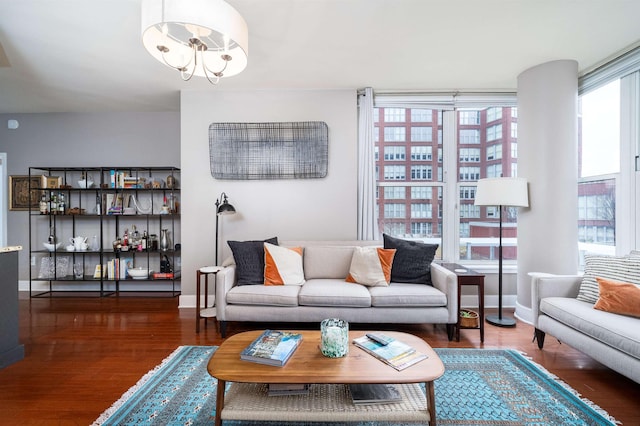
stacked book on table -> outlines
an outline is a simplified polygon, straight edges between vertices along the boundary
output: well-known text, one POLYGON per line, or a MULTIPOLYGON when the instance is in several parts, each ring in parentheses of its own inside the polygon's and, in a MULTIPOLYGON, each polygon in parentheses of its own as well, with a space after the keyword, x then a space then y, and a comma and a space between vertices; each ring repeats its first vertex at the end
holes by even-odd
POLYGON ((409 345, 396 339, 380 333, 371 333, 353 340, 354 344, 375 357, 399 371, 409 367, 427 358, 427 355, 418 351, 409 345))
POLYGON ((279 366, 283 366, 290 358, 302 341, 302 334, 296 333, 273 330, 266 330, 240 353, 240 358, 244 360, 268 365, 279 366))

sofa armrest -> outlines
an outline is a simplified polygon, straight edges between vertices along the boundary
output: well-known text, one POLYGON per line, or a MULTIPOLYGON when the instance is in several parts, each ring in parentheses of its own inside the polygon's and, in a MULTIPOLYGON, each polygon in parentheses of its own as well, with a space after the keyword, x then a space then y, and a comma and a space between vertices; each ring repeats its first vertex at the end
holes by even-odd
POLYGON ((538 318, 540 314, 540 303, 543 298, 550 297, 560 297, 575 298, 578 294, 582 279, 582 275, 558 275, 545 273, 533 272, 528 274, 531 276, 531 288, 533 323, 534 327, 538 327, 538 318))
POLYGON ((235 265, 224 267, 224 268, 217 273, 216 278, 216 294, 215 296, 216 312, 217 319, 222 321, 226 320, 226 294, 235 286, 236 282, 235 275, 236 269, 235 265))
POLYGON ((431 262, 431 279, 434 287, 445 293, 447 298, 448 320, 449 325, 457 323, 459 314, 458 299, 458 294, 457 275, 453 272, 436 263, 431 262))

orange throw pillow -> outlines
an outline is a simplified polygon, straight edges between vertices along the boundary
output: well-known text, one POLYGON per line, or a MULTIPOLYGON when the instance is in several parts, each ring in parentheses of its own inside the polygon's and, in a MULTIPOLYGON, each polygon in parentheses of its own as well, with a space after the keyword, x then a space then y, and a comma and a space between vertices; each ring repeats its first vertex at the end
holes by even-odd
POLYGON ((632 316, 636 317, 640 317, 640 286, 634 284, 619 282, 607 279, 596 277, 599 286, 600 296, 594 307, 596 309, 613 313, 632 316))
POLYGON ((264 277, 264 285, 270 286, 277 285, 303 285, 305 281, 303 267, 303 247, 288 248, 267 243, 264 243, 265 262, 264 277))

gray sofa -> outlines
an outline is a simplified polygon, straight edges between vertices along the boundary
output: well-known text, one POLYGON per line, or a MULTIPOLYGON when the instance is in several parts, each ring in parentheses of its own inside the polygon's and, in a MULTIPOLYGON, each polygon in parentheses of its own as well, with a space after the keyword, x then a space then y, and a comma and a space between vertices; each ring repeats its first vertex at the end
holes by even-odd
POLYGON ((592 358, 640 384, 640 318, 615 314, 594 309, 593 304, 577 299, 583 278, 579 275, 557 275, 534 273, 532 277, 532 303, 533 319, 538 347, 542 350, 546 332, 560 341, 588 355, 592 358))
POLYGON ((455 274, 436 264, 431 262, 431 278, 433 285, 397 283, 392 283, 387 287, 372 287, 346 282, 355 246, 382 246, 381 241, 292 241, 280 244, 290 247, 304 247, 303 262, 305 283, 301 286, 291 285, 275 286, 253 285, 236 285, 236 267, 232 260, 225 262, 226 266, 216 276, 216 310, 221 334, 225 338, 227 323, 231 321, 252 322, 319 322, 326 318, 337 317, 352 323, 361 323, 446 324, 449 340, 453 335, 453 330, 458 317, 457 294, 457 278, 455 274))

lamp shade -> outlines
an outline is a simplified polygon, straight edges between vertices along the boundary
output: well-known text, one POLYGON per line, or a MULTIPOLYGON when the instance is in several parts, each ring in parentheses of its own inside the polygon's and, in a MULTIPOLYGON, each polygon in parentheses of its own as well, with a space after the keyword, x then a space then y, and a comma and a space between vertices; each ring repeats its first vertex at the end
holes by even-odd
POLYGON ((487 206, 504 206, 529 207, 527 182, 525 178, 503 177, 497 178, 478 179, 474 205, 487 206))
POLYGON ((159 61, 178 70, 189 69, 189 72, 201 77, 206 77, 205 66, 211 73, 224 69, 222 75, 226 77, 238 74, 247 66, 248 50, 248 31, 246 22, 235 9, 223 0, 143 0, 141 21, 142 43, 149 53, 159 61), (204 66, 196 66, 193 59, 193 40, 197 40, 197 45, 202 56, 198 61, 202 61, 204 66), (232 58, 225 61, 223 55, 232 58))
POLYGON ((235 214, 236 212, 235 208, 225 200, 223 204, 221 204, 217 210, 217 215, 222 215, 235 214))

